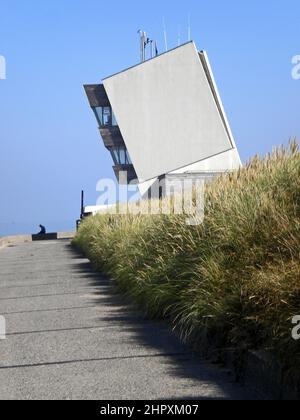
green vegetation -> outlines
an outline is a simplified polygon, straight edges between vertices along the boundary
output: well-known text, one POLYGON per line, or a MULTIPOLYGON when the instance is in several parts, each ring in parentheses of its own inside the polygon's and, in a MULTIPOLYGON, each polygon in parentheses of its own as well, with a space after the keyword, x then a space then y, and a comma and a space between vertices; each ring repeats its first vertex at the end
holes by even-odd
POLYGON ((181 334, 183 339, 189 338, 196 341, 205 336, 216 338, 221 346, 235 346, 245 348, 267 348, 276 353, 288 367, 300 366, 300 343, 291 338, 292 318, 300 313, 300 155, 296 143, 292 143, 289 148, 278 149, 263 159, 256 157, 238 173, 225 175, 207 187, 204 224, 194 227, 186 225, 186 216, 102 215, 90 218, 83 223, 74 242, 82 249, 98 270, 108 273, 119 287, 151 317, 166 318, 181 334))

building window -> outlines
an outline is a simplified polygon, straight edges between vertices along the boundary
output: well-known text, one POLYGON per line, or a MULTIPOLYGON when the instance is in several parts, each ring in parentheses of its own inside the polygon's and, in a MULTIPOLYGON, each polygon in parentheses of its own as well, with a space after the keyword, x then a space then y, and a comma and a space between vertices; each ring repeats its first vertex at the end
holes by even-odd
POLYGON ((118 148, 111 149, 110 151, 115 165, 131 165, 132 163, 128 152, 126 148, 122 147, 118 147, 118 148))
POLYGON ((127 164, 132 165, 132 163, 131 159, 127 150, 126 151, 126 156, 127 164))
POLYGON ((112 126, 118 126, 118 124, 114 113, 112 111, 112 126))
POLYGON ((119 153, 120 159, 120 163, 121 165, 125 165, 126 163, 126 150, 122 148, 122 150, 120 147, 119 153))
POLYGON ((102 126, 103 124, 103 108, 101 107, 98 107, 94 108, 94 110, 99 126, 102 126))
POLYGON ((102 108, 103 112, 103 126, 111 126, 112 124, 112 112, 110 107, 104 107, 102 108))
POLYGON ((105 106, 107 107, 95 107, 94 110, 98 123, 100 127, 107 127, 116 126, 118 125, 114 114, 111 107, 109 106, 105 106))
POLYGON ((112 157, 115 165, 118 165, 119 163, 119 157, 118 150, 116 149, 112 149, 111 152, 112 157))

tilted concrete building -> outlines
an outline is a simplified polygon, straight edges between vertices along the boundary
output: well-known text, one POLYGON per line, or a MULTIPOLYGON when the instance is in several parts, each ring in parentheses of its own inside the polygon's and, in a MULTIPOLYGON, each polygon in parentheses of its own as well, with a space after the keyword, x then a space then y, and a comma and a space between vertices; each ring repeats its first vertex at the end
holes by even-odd
POLYGON ((222 173, 236 170, 242 165, 213 75, 206 52, 198 52, 193 41, 104 79, 102 84, 84 86, 91 106, 95 114, 105 146, 110 152, 114 162, 114 171, 120 183, 128 183, 136 179, 142 195, 146 194, 150 187, 158 180, 191 178, 210 179, 222 173), (124 180, 124 172, 128 174, 124 180))

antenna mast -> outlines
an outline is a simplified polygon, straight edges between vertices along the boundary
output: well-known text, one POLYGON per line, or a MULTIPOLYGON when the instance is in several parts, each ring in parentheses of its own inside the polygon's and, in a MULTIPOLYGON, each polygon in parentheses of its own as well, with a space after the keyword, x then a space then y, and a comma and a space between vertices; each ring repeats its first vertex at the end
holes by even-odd
POLYGON ((146 47, 148 42, 147 35, 145 31, 139 30, 138 32, 140 36, 140 56, 141 62, 144 62, 146 59, 146 47))
POLYGON ((147 33, 145 31, 139 30, 138 33, 140 36, 140 58, 141 62, 145 62, 146 60, 146 49, 147 45, 150 45, 150 58, 153 58, 155 54, 156 57, 158 54, 157 42, 147 37, 147 33), (155 52, 154 50, 155 48, 155 52))
POLYGON ((164 32, 165 48, 166 52, 168 51, 168 47, 167 36, 167 32, 166 27, 165 18, 163 18, 163 28, 164 32))
POLYGON ((182 45, 181 44, 181 27, 182 26, 178 25, 178 46, 182 45))

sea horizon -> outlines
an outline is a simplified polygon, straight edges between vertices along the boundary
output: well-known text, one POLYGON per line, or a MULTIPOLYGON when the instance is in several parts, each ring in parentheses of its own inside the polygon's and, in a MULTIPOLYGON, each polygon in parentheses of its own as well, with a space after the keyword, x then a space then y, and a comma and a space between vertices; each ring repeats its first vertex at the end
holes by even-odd
POLYGON ((44 221, 46 222, 40 221, 42 222, 0 222, 0 237, 12 236, 25 235, 29 235, 33 234, 38 233, 39 229, 39 223, 43 224, 46 228, 47 232, 61 232, 74 231, 76 227, 76 221, 44 221))

